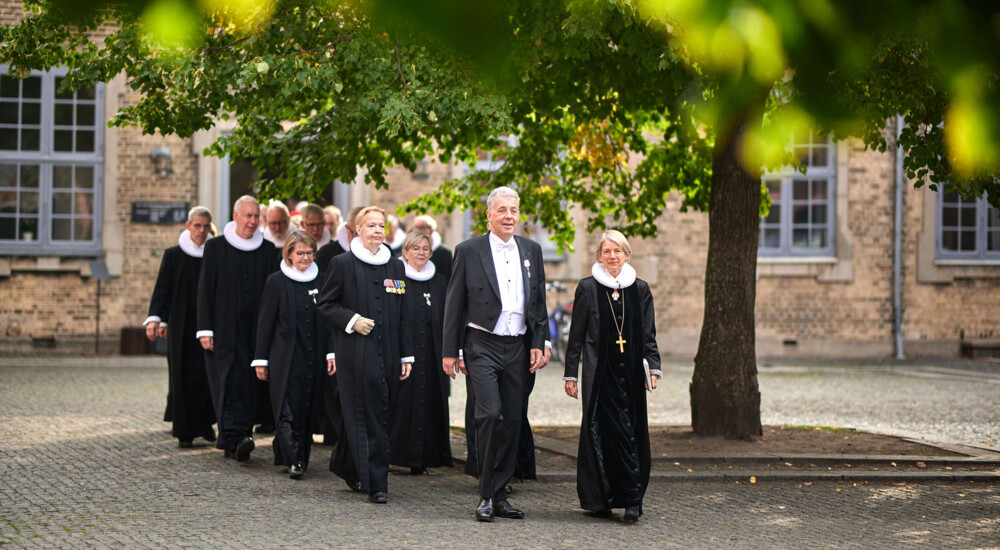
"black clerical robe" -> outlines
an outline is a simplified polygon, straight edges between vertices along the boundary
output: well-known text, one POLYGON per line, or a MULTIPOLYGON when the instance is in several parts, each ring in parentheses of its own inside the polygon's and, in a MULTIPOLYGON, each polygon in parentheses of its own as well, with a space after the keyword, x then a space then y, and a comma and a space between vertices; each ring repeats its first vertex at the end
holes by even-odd
POLYGON ((203 350, 195 336, 197 316, 197 285, 202 259, 186 254, 179 245, 165 249, 150 303, 148 316, 160 318, 160 322, 167 324, 167 355, 169 374, 168 408, 171 412, 172 434, 180 440, 189 441, 208 432, 215 420, 205 367, 203 350))
POLYGON ((415 357, 412 373, 406 381, 393 380, 396 390, 393 394, 390 435, 391 464, 419 469, 452 465, 448 401, 449 377, 443 373, 441 348, 446 282, 440 274, 436 274, 425 282, 406 278, 405 310, 415 357))
POLYGON ((214 339, 214 351, 205 353, 205 361, 217 420, 226 445, 235 445, 241 437, 250 436, 256 415, 256 376, 250 366, 256 343, 256 326, 261 295, 268 276, 278 269, 273 244, 264 239, 255 250, 240 250, 228 242, 223 235, 207 241, 199 281, 198 332, 211 331, 214 339))
POLYGON ((578 379, 583 412, 577 466, 577 487, 582 509, 600 511, 636 505, 641 506, 650 475, 650 453, 643 358, 647 361, 651 370, 660 370, 660 359, 655 338, 655 317, 652 298, 647 282, 640 280, 621 290, 620 302, 611 298, 612 290, 589 277, 580 281, 576 292, 565 364, 565 377, 578 379), (622 337, 627 341, 622 345, 615 344, 618 338, 617 326, 623 326, 622 337), (582 373, 578 368, 582 359, 582 373))
POLYGON ((401 374, 401 358, 412 357, 412 346, 403 303, 405 290, 403 265, 392 259, 381 265, 366 264, 351 251, 337 256, 332 260, 320 296, 320 309, 333 326, 334 347, 336 354, 338 393, 343 417, 341 433, 331 460, 331 471, 349 482, 360 482, 362 491, 370 494, 388 490, 390 389, 401 374), (357 315, 375 320, 375 327, 367 336, 352 331, 357 315))
MULTIPOLYGON (((317 402, 316 406, 319 413, 314 415, 313 434, 323 434, 323 443, 330 445, 335 444, 338 436, 338 429, 341 423, 341 413, 337 387, 338 379, 336 375, 327 377, 323 384, 322 392, 317 402)), ((330 268, 330 263, 333 258, 346 251, 336 237, 318 250, 315 262, 320 271, 326 273, 330 268)))
POLYGON ((266 282, 261 301, 257 327, 255 363, 259 360, 267 360, 270 397, 276 429, 274 444, 275 464, 291 465, 300 462, 308 466, 310 452, 312 417, 322 412, 316 407, 326 376, 326 356, 333 352, 328 323, 317 308, 317 295, 324 278, 321 271, 313 281, 296 281, 279 272, 271 275, 266 282))

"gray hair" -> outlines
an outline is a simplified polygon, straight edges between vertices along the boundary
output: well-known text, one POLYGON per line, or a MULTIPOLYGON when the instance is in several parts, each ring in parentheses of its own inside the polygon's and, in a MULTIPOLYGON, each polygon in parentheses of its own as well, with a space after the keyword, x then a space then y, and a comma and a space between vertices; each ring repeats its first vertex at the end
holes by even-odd
POLYGON ((299 209, 299 211, 303 219, 307 217, 312 218, 319 218, 325 220, 325 214, 322 208, 315 204, 310 203, 299 209))
POLYGON ((613 230, 608 230, 603 233, 597 247, 596 256, 596 260, 599 262, 601 258, 601 252, 604 242, 609 241, 618 245, 629 258, 631 257, 631 248, 625 236, 621 232, 611 229, 613 230))
POLYGON ((241 212, 241 207, 245 204, 252 204, 256 205, 259 209, 260 205, 256 198, 252 196, 248 195, 243 195, 236 200, 234 204, 233 211, 236 212, 241 212))
POLYGON ((418 222, 422 222, 426 223, 428 227, 430 227, 432 231, 436 231, 438 227, 438 223, 432 216, 428 215, 418 215, 414 220, 414 226, 418 222))
POLYGON ((432 246, 431 238, 424 233, 414 230, 406 234, 406 237, 402 245, 402 250, 408 250, 418 245, 422 241, 427 241, 428 246, 432 246))
POLYGON ((499 197, 515 199, 519 204, 519 194, 513 189, 506 186, 501 186, 492 190, 488 196, 486 201, 487 209, 492 210, 494 199, 499 197))
POLYGON ((283 213, 286 219, 290 217, 290 213, 286 205, 281 201, 275 200, 271 200, 268 204, 268 209, 274 208, 283 213))
POLYGON ((193 222, 195 216, 204 216, 208 218, 211 223, 212 218, 212 214, 208 208, 200 205, 194 207, 189 210, 187 220, 189 223, 193 222))

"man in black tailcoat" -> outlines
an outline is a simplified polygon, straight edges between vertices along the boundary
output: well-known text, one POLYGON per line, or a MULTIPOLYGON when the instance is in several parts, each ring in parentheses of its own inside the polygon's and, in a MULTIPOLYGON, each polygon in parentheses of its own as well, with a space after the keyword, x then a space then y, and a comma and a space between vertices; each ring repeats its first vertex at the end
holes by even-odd
POLYGON ((509 505, 505 488, 511 479, 515 465, 527 375, 546 365, 547 311, 545 301, 545 280, 541 249, 537 243, 515 235, 519 219, 519 196, 510 187, 500 187, 493 190, 487 199, 488 234, 459 244, 455 250, 452 275, 448 288, 444 315, 443 366, 445 373, 454 378, 456 369, 469 376, 475 404, 475 427, 481 501, 476 510, 476 520, 492 522, 495 516, 514 519, 524 518, 524 513, 509 505))
POLYGON ((205 352, 205 362, 220 434, 220 441, 227 457, 233 457, 240 461, 247 461, 255 445, 251 435, 256 413, 255 398, 255 373, 251 367, 255 346, 259 303, 267 277, 278 269, 277 253, 273 244, 265 240, 259 230, 259 203, 252 196, 241 196, 233 207, 233 221, 224 226, 223 237, 209 240, 206 244, 198 291, 198 337, 205 352))

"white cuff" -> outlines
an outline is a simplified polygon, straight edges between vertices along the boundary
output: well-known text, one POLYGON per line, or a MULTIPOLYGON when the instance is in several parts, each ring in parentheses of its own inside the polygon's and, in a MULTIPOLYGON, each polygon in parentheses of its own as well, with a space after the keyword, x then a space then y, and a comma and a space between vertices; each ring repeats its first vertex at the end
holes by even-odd
POLYGON ((575 377, 563 377, 562 380, 565 381, 572 381, 576 382, 579 380, 575 377))
POLYGON ((409 357, 405 357, 401 358, 401 363, 411 363, 411 364, 415 362, 415 357, 411 356, 407 356, 409 357))
POLYGON ((199 339, 203 337, 210 337, 214 338, 214 331, 210 330, 202 330, 197 332, 195 337, 199 339))
POLYGON ((552 348, 552 344, 551 341, 546 340, 544 343, 544 347, 549 349, 551 352, 552 348))
POLYGON ((142 324, 143 328, 147 325, 152 322, 162 323, 162 321, 160 317, 156 316, 149 316, 142 324))
POLYGON ((265 359, 256 359, 258 360, 254 360, 250 363, 252 368, 260 366, 263 367, 268 367, 269 365, 269 361, 265 359))
POLYGON ((355 314, 350 320, 345 329, 346 334, 352 334, 354 331, 353 327, 356 322, 362 316, 359 314, 355 314))
POLYGON ((652 376, 656 376, 660 378, 662 378, 662 371, 660 370, 650 370, 650 375, 652 376))
POLYGON ((463 360, 464 360, 463 353, 463 349, 459 349, 458 352, 458 359, 463 360))
POLYGON ((329 360, 335 360, 335 353, 329 353, 326 355, 326 359, 329 360))

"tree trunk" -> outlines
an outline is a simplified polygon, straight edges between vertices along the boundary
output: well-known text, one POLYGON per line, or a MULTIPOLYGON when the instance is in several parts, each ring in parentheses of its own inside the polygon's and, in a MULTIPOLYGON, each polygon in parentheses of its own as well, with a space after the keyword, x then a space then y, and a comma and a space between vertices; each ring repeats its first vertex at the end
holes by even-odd
POLYGON ((725 133, 720 133, 715 146, 709 210, 709 246, 706 267, 704 317, 690 390, 693 431, 698 435, 748 439, 762 434, 755 350, 755 296, 760 193, 761 180, 759 170, 747 171, 740 161, 742 137, 749 124, 761 125, 761 115, 751 116, 748 111, 725 133))

